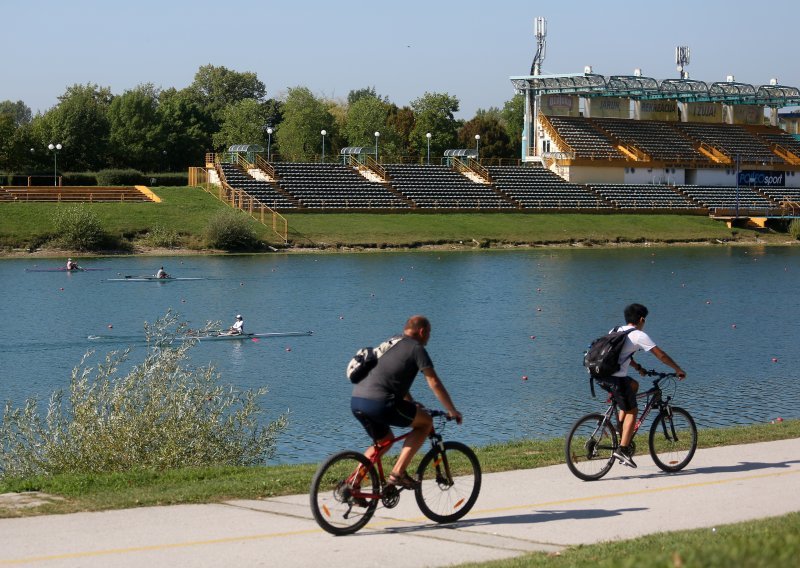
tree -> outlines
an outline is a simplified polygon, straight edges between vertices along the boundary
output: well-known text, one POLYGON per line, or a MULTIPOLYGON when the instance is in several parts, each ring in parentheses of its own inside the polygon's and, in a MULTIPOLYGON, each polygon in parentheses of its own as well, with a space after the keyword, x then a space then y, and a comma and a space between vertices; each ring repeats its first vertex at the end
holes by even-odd
POLYGON ((113 97, 109 88, 92 84, 80 85, 76 84, 68 88, 63 95, 59 97, 59 103, 43 115, 37 115, 32 122, 34 137, 37 143, 34 147, 38 155, 39 147, 44 154, 49 143, 62 143, 63 149, 59 155, 59 162, 65 168, 73 171, 102 169, 108 162, 109 127, 108 110, 113 97))
MULTIPOLYGON (((413 111, 409 106, 399 107, 392 105, 389 111, 389 115, 387 118, 387 125, 397 133, 399 141, 399 146, 398 150, 400 158, 408 156, 412 153, 410 141, 412 132, 415 124, 415 116, 413 111)), ((424 143, 427 150, 427 138, 424 143)))
POLYGON ((270 108, 265 104, 253 99, 244 99, 227 106, 223 111, 221 129, 213 135, 214 147, 218 150, 223 150, 234 144, 260 144, 266 146, 266 138, 265 127, 270 122, 268 115, 270 108))
POLYGON ((524 116, 525 96, 518 94, 506 102, 501 112, 501 114, 506 131, 509 137, 509 142, 512 152, 515 157, 520 157, 522 150, 522 141, 524 116))
POLYGON ((9 113, 0 113, 0 171, 10 169, 10 165, 13 159, 12 152, 12 141, 17 128, 13 115, 9 113))
MULTIPOLYGON (((331 115, 327 110, 325 104, 314 96, 308 88, 304 87, 289 88, 283 107, 284 120, 276 132, 276 136, 280 153, 283 159, 293 161, 307 161, 320 154, 322 142, 321 130, 326 130, 327 144, 334 134, 335 124, 331 115)), ((326 156, 334 155, 334 149, 329 144, 326 149, 326 156)))
POLYGON ((374 86, 372 87, 367 87, 355 90, 351 90, 348 94, 347 101, 348 107, 351 106, 360 99, 366 97, 371 97, 379 100, 385 103, 389 102, 388 96, 382 97, 378 95, 374 86))
POLYGON ((481 159, 491 161, 492 158, 499 159, 509 159, 514 157, 509 143, 509 139, 501 120, 499 110, 495 108, 486 111, 479 110, 474 118, 464 124, 459 131, 458 136, 459 142, 463 148, 476 147, 475 135, 480 135, 479 146, 481 159))
POLYGON ((21 100, 14 102, 8 100, 0 101, 0 116, 5 115, 11 115, 15 125, 19 126, 30 123, 32 118, 32 110, 21 100))
POLYGON ((257 77, 256 73, 232 71, 223 66, 214 66, 209 64, 199 68, 189 89, 197 96, 199 102, 211 116, 217 125, 221 124, 223 111, 229 105, 247 99, 254 99, 261 103, 266 95, 265 85, 257 77))
POLYGON ((459 124, 453 114, 459 110, 459 102, 457 98, 446 93, 426 93, 410 103, 416 117, 416 121, 411 134, 410 146, 412 150, 420 155, 424 155, 427 150, 427 142, 426 133, 431 132, 431 152, 439 155, 443 154, 444 150, 454 148, 457 140, 456 134, 459 124))
POLYGON ((184 169, 187 165, 204 163, 204 153, 211 150, 212 145, 211 141, 212 121, 210 116, 198 103, 194 94, 191 90, 186 89, 179 91, 172 88, 160 92, 157 113, 163 128, 164 146, 167 152, 166 159, 166 165, 168 169, 184 169))
POLYGON ((163 126, 158 113, 158 90, 151 84, 145 84, 128 91, 111 102, 108 113, 110 131, 109 140, 112 165, 118 167, 131 167, 144 171, 154 171, 165 168, 165 146, 163 126))

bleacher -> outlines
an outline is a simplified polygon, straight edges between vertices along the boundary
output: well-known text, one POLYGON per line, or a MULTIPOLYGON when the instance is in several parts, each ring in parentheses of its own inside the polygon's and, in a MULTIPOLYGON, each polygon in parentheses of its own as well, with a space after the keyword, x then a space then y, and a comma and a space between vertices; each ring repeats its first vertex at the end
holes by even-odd
POLYGON ((474 182, 447 166, 442 165, 388 164, 383 166, 388 175, 390 184, 407 199, 413 202, 418 208, 433 209, 510 209, 518 206, 493 189, 491 185, 474 182))
POLYGON ((740 125, 696 123, 681 122, 674 125, 679 129, 695 140, 706 143, 725 154, 734 161, 738 155, 741 163, 781 164, 785 161, 774 153, 766 143, 740 125))
POLYGON ((298 205, 297 201, 292 199, 280 191, 272 184, 268 182, 257 180, 234 164, 224 163, 220 164, 226 182, 232 187, 243 191, 255 198, 261 203, 274 210, 297 209, 298 205))
POLYGON ((601 160, 614 159, 623 160, 627 157, 620 153, 608 138, 592 126, 585 118, 579 117, 551 116, 547 118, 561 137, 575 153, 576 158, 601 159, 601 160))
POLYGON ((643 210, 680 211, 700 210, 704 209, 700 204, 691 200, 671 186, 650 184, 590 184, 591 189, 599 195, 613 204, 615 208, 622 210, 643 210))
POLYGON ((585 186, 567 182, 551 171, 540 166, 525 167, 515 166, 491 166, 487 168, 497 189, 518 203, 525 209, 607 209, 611 207, 610 203, 587 190, 585 186))
POLYGON ((756 190, 761 194, 770 199, 779 205, 785 202, 800 203, 800 188, 782 187, 763 187, 756 190))
POLYGON ((278 178, 277 183, 282 190, 296 199, 302 207, 312 209, 408 209, 411 205, 399 196, 392 192, 390 188, 380 183, 368 181, 350 166, 338 164, 300 163, 273 163, 278 178))
POLYGON ((795 157, 800 157, 800 142, 798 139, 784 131, 777 128, 772 128, 768 129, 763 129, 756 132, 756 135, 760 138, 764 140, 769 144, 774 144, 782 147, 792 153, 795 157))
POLYGON ((144 202, 151 202, 150 197, 135 187, 77 186, 6 186, 0 188, 7 197, 2 201, 29 202, 144 202))
POLYGON ((671 127, 670 123, 657 121, 605 118, 590 119, 613 137, 646 153, 651 159, 656 160, 675 162, 692 162, 700 160, 707 162, 708 158, 696 150, 691 141, 671 127))
POLYGON ((748 187, 731 187, 684 185, 676 187, 683 195, 698 203, 713 213, 719 214, 725 211, 745 210, 761 214, 765 214, 777 208, 776 204, 769 199, 759 194, 755 189, 748 187))

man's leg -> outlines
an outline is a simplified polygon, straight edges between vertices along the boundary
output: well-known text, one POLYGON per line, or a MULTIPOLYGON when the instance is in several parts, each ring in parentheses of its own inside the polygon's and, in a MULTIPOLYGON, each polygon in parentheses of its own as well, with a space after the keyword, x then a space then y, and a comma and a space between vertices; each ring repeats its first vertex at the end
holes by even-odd
POLYGON ((402 475, 406 470, 414 456, 424 442, 430 432, 433 425, 431 416, 423 410, 418 408, 413 421, 411 425, 412 431, 406 439, 403 447, 400 452, 398 459, 392 471, 396 475, 402 475))

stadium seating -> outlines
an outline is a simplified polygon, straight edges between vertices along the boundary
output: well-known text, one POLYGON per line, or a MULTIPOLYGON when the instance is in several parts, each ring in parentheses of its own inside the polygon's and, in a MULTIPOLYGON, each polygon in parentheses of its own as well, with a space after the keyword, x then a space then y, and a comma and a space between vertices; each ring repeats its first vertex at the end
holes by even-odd
POLYGON ((519 205, 513 201, 505 197, 490 185, 474 182, 445 165, 388 164, 384 166, 392 187, 406 198, 414 203, 416 207, 426 209, 512 209, 519 205))
POLYGON ((77 186, 5 186, 2 191, 10 197, 9 201, 56 202, 152 202, 149 196, 133 187, 77 186))
POLYGON ((721 214, 727 211, 736 210, 762 214, 766 214, 775 209, 777 204, 760 194, 755 189, 748 187, 729 187, 685 185, 677 187, 678 191, 693 201, 698 203, 707 209, 713 214, 721 214))
POLYGON ((671 186, 648 184, 590 184, 592 190, 613 204, 619 210, 649 210, 670 211, 700 211, 704 209, 700 204, 691 200, 671 186))
POLYGON ((696 123, 675 123, 675 127, 697 141, 704 142, 722 152, 733 160, 738 156, 741 163, 776 164, 781 164, 785 161, 774 153, 766 143, 740 125, 696 123))
POLYGON ((590 192, 585 186, 569 183, 551 171, 540 166, 489 166, 488 170, 496 188, 526 209, 546 209, 550 210, 567 209, 609 209, 612 205, 603 198, 590 192))
POLYGON ((574 151, 576 158, 595 159, 603 160, 614 159, 624 160, 625 156, 617 150, 611 140, 592 126, 587 119, 580 117, 551 116, 547 118, 561 137, 570 147, 574 151))
POLYGON ((272 184, 268 182, 256 180, 237 166, 233 164, 222 163, 220 165, 226 182, 232 187, 243 191, 255 198, 260 202, 274 210, 297 209, 298 205, 297 201, 286 195, 272 184))
POLYGON ((642 151, 654 160, 674 162, 694 162, 699 160, 708 161, 706 157, 695 149, 691 141, 672 127, 671 123, 645 120, 600 118, 596 119, 589 119, 615 138, 642 151))

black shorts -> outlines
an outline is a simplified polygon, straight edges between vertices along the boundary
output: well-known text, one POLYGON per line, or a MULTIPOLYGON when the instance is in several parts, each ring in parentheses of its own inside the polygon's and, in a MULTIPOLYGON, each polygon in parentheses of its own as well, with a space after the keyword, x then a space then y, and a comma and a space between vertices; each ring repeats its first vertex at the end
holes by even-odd
POLYGON ((635 392, 632 385, 635 379, 625 376, 623 377, 611 377, 607 379, 603 379, 603 382, 610 386, 609 392, 610 392, 617 404, 619 409, 626 412, 629 412, 637 409, 636 390, 635 392))
POLYGON ((391 431, 391 426, 404 427, 410 426, 417 412, 417 404, 403 399, 398 401, 392 400, 375 400, 356 397, 352 397, 351 402, 351 409, 354 415, 364 427, 373 440, 378 440, 387 436, 391 431))

